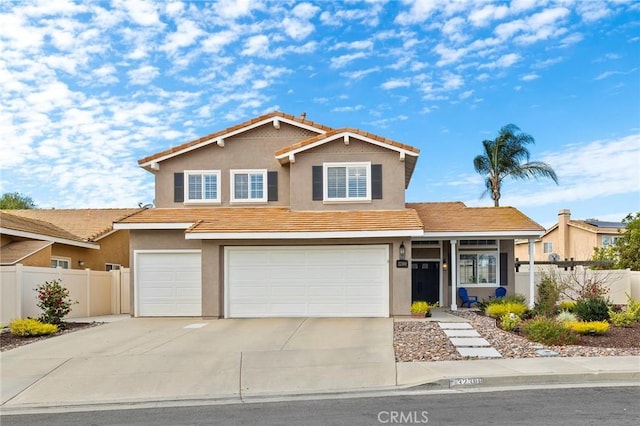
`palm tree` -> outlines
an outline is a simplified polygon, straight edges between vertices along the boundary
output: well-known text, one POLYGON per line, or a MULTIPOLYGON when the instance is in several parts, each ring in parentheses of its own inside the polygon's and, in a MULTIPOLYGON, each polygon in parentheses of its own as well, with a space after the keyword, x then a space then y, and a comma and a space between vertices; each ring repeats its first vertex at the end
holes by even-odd
POLYGON ((555 171, 547 164, 543 162, 529 162, 530 154, 525 145, 535 143, 534 138, 530 135, 521 132, 515 124, 509 124, 502 127, 497 137, 493 140, 486 140, 482 142, 484 150, 483 154, 476 156, 473 161, 475 170, 481 175, 486 176, 485 181, 486 189, 482 196, 491 193, 494 204, 498 208, 501 195, 501 187, 503 180, 507 177, 521 180, 542 177, 551 178, 557 185, 558 181, 555 171))

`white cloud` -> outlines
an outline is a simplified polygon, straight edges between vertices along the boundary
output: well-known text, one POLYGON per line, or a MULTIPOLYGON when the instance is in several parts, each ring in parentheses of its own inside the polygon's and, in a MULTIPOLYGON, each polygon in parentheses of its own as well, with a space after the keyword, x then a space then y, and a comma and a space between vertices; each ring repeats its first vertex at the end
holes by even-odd
POLYGON ((153 26, 162 25, 157 12, 157 8, 154 3, 142 0, 126 0, 122 1, 118 0, 113 3, 118 6, 123 6, 132 20, 139 25, 144 26, 153 26))
POLYGON ((341 73, 341 75, 349 79, 350 80, 357 80, 367 76, 367 75, 378 72, 382 69, 379 67, 373 67, 371 68, 341 73))
POLYGON ((350 106, 336 107, 331 110, 333 112, 341 112, 339 113, 346 112, 353 112, 361 110, 365 107, 364 106, 360 104, 359 104, 355 106, 350 106))
POLYGON ((472 96, 474 92, 474 90, 468 90, 464 92, 463 92, 459 95, 459 99, 463 100, 468 98, 472 96))
POLYGON ((330 67, 336 69, 342 68, 355 60, 365 58, 367 55, 363 52, 358 52, 356 53, 343 55, 330 58, 330 67))
POLYGON ((435 64, 440 67, 454 63, 459 61, 468 51, 464 48, 451 49, 441 44, 435 45, 434 51, 442 58, 435 64))
POLYGON ((241 53, 242 55, 251 56, 262 56, 266 55, 269 49, 269 38, 265 35, 256 35, 249 38, 245 43, 244 48, 241 53))
POLYGON ((314 25, 308 21, 297 19, 293 19, 288 17, 283 20, 283 24, 284 30, 287 35, 295 40, 300 40, 304 39, 310 35, 315 29, 314 25))
POLYGON ((198 25, 194 22, 189 20, 185 20, 178 23, 176 31, 167 36, 164 45, 160 48, 168 51, 171 53, 175 53, 178 49, 190 46, 194 44, 198 38, 204 35, 204 31, 200 29, 198 25))
POLYGON ((494 61, 489 63, 480 65, 479 68, 482 69, 509 68, 516 63, 521 60, 520 55, 515 53, 511 53, 503 55, 494 61))
POLYGON ((585 22, 592 22, 597 21, 611 14, 611 11, 608 6, 604 1, 591 0, 577 3, 577 10, 580 15, 585 22))
POLYGON ((257 2, 250 0, 219 0, 215 5, 215 9, 220 16, 227 19, 235 19, 249 15, 254 8, 259 8, 260 6, 257 2))
POLYGON ((360 50, 370 50, 373 46, 373 42, 370 40, 357 40, 359 41, 347 42, 339 42, 332 46, 329 50, 347 49, 360 50))
POLYGON ((292 11, 292 14, 296 17, 303 20, 309 20, 315 16, 320 10, 320 8, 309 3, 301 3, 296 5, 292 11))
POLYGON ((408 11, 404 11, 398 14, 395 19, 395 22, 401 25, 409 25, 425 21, 427 19, 432 16, 438 5, 438 0, 403 0, 403 3, 410 5, 410 9, 408 11))
POLYGON ((381 85, 381 88, 388 90, 403 87, 409 87, 411 82, 407 79, 395 79, 393 80, 389 80, 385 82, 381 85))
POLYGON ((156 78, 160 73, 159 68, 154 66, 146 65, 147 66, 142 66, 136 69, 131 70, 126 73, 129 79, 131 84, 138 85, 146 85, 156 78))
POLYGON ((526 81, 532 81, 536 79, 540 78, 540 75, 533 73, 529 73, 531 74, 527 74, 521 77, 521 80, 526 81))
POLYGON ((468 19, 474 26, 479 27, 483 27, 489 25, 492 21, 501 19, 508 15, 509 9, 508 7, 503 5, 495 6, 491 4, 488 4, 480 9, 473 10, 469 15, 468 19))

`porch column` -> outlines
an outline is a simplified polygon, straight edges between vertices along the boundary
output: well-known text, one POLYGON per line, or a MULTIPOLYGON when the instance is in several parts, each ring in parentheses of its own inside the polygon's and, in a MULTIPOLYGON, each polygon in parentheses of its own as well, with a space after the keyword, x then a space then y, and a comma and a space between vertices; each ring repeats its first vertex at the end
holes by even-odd
POLYGON ((451 276, 451 310, 456 312, 457 308, 457 240, 450 240, 451 250, 451 260, 450 264, 451 276))
POLYGON ((533 239, 529 239, 529 293, 530 297, 529 298, 529 308, 533 309, 534 305, 535 295, 535 283, 534 264, 535 244, 534 246, 535 240, 533 239))

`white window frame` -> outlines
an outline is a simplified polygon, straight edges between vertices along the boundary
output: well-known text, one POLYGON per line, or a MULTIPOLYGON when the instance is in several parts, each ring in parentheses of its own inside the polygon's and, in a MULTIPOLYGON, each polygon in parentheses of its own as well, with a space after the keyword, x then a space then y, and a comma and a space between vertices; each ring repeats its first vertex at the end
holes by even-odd
POLYGON ((57 257, 51 257, 51 262, 56 262, 56 266, 50 266, 53 268, 57 268, 59 267, 63 269, 71 269, 71 258, 63 257, 59 257, 55 256, 57 257), (68 267, 64 267, 60 265, 61 262, 66 262, 68 267))
POLYGON ((185 177, 184 190, 184 204, 215 204, 220 203, 221 184, 221 177, 220 170, 185 170, 184 173, 185 177), (189 189, 190 183, 188 177, 198 175, 203 179, 205 175, 212 175, 216 176, 216 193, 217 197, 214 199, 204 199, 204 182, 202 182, 202 192, 201 194, 203 198, 199 199, 189 199, 190 192, 189 189))
POLYGON ((371 202, 371 162, 335 162, 331 163, 323 163, 323 202, 326 203, 362 202, 371 202), (366 181, 366 195, 363 197, 348 197, 348 169, 352 167, 365 167, 367 176, 366 181), (329 183, 328 176, 328 168, 342 167, 346 169, 345 178, 346 191, 347 195, 345 197, 337 198, 329 198, 328 193, 328 187, 329 183))
POLYGON ((490 246, 474 248, 473 250, 458 250, 458 257, 457 269, 458 276, 458 286, 465 287, 490 287, 492 288, 500 286, 500 255, 499 246, 497 245, 494 247, 490 246), (476 268, 478 268, 480 255, 490 255, 494 256, 496 260, 495 269, 495 282, 481 282, 477 269, 474 273, 475 282, 469 283, 462 283, 463 273, 463 267, 462 256, 464 255, 476 255, 476 268))
POLYGON ((230 203, 266 203, 268 199, 268 184, 267 182, 268 174, 266 169, 239 169, 235 170, 230 170, 230 203), (262 175, 262 198, 251 198, 250 183, 250 179, 249 179, 247 191, 249 198, 245 199, 240 199, 235 197, 235 182, 236 176, 241 174, 256 175, 262 175))
POLYGON ((601 238, 601 242, 603 247, 613 246, 616 245, 619 238, 619 236, 617 236, 603 235, 601 238))
POLYGON ((548 253, 552 253, 553 251, 553 242, 543 242, 543 253, 547 254, 548 253))

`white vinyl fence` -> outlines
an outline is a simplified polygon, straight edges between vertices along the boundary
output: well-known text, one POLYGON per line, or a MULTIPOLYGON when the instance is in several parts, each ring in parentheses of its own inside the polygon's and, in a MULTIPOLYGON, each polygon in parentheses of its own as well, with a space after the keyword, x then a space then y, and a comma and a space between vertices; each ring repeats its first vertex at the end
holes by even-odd
MULTIPOLYGON (((578 266, 575 271, 564 271, 564 269, 553 266, 538 266, 535 271, 535 290, 534 301, 537 294, 537 287, 544 273, 556 275, 563 281, 572 275, 582 281, 584 278, 597 280, 610 289, 608 296, 613 304, 627 304, 627 294, 631 296, 634 300, 640 299, 640 271, 622 270, 591 270, 578 266)), ((515 293, 524 295, 529 302, 529 278, 528 267, 521 267, 520 272, 516 272, 515 277, 515 293)))
POLYGON ((129 313, 129 284, 130 276, 128 268, 110 271, 76 270, 57 268, 35 267, 18 265, 0 267, 0 323, 5 324, 14 319, 29 317, 37 318, 43 311, 37 307, 37 298, 35 288, 47 281, 60 280, 63 287, 69 289, 71 300, 79 302, 72 305, 72 311, 66 318, 70 319, 75 318, 125 313, 129 313))

